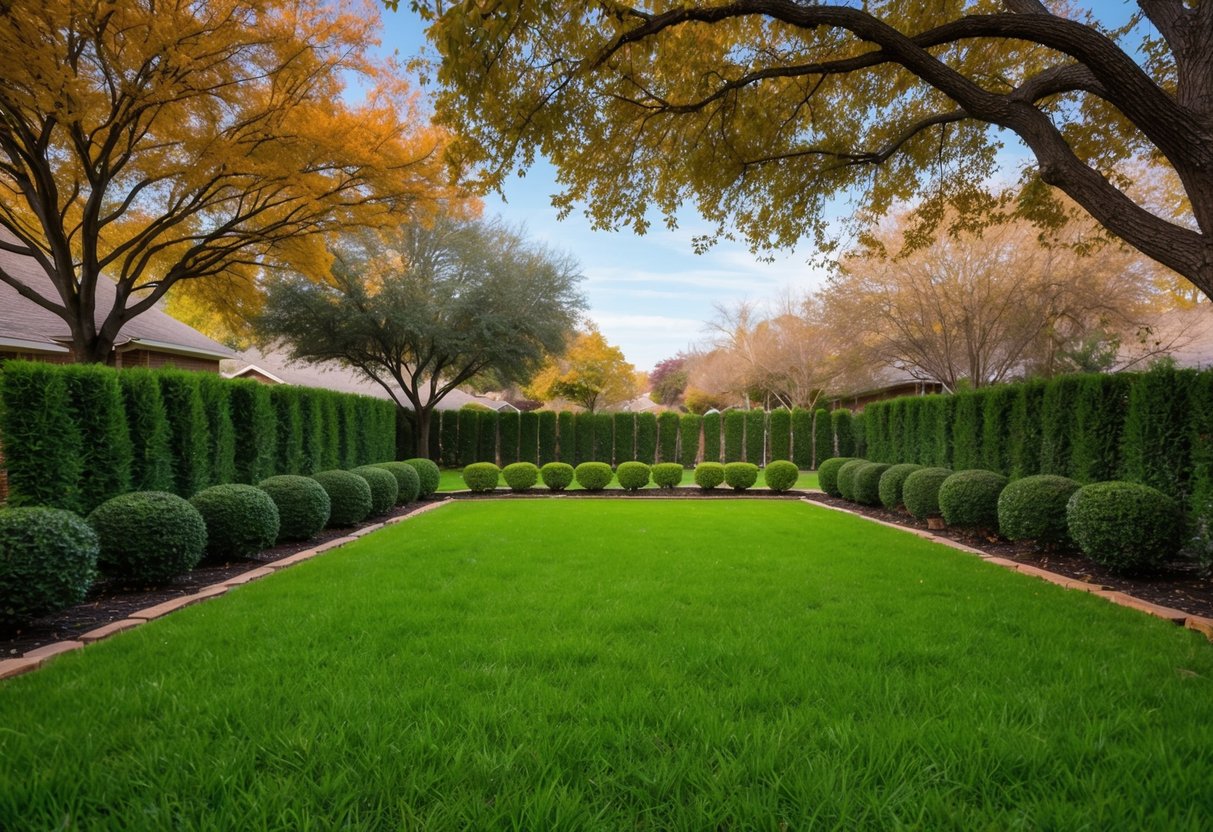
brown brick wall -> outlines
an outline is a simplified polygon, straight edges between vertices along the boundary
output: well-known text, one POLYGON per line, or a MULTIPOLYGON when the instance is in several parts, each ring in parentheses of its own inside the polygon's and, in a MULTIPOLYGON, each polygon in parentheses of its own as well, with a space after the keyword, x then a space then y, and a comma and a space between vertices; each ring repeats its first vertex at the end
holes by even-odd
POLYGON ((115 365, 119 368, 143 367, 151 369, 172 368, 200 372, 219 373, 220 369, 218 359, 196 358, 146 350, 137 349, 115 353, 115 365))

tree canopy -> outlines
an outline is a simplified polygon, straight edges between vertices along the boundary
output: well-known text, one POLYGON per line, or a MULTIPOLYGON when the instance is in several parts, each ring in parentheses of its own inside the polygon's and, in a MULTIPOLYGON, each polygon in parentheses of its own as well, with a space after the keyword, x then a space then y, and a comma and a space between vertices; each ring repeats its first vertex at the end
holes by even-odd
POLYGON ((337 361, 356 368, 384 387, 397 403, 417 415, 417 453, 427 455, 430 414, 439 401, 458 386, 489 372, 502 384, 527 380, 547 354, 562 349, 585 304, 577 286, 581 278, 578 265, 569 257, 527 241, 520 232, 499 222, 461 220, 443 217, 430 224, 406 223, 397 229, 343 236, 334 244, 331 276, 321 283, 299 274, 284 276, 271 284, 257 328, 264 338, 284 343, 293 358, 315 361, 337 361))
POLYGON ((921 203, 919 236, 931 236, 945 215, 983 223, 998 204, 986 191, 1003 137, 1016 135, 1033 156, 1010 209, 1043 224, 1057 224, 1064 215, 1049 185, 1066 194, 1104 228, 1213 295, 1213 4, 1172 0, 1141 0, 1130 23, 1114 31, 1076 4, 1033 0, 948 0, 926 3, 879 0, 859 5, 759 0, 716 2, 551 0, 543 3, 416 0, 411 5, 434 22, 429 34, 440 55, 438 117, 461 133, 454 155, 481 168, 491 187, 543 154, 556 166, 563 189, 557 203, 566 211, 583 201, 598 227, 647 227, 653 205, 672 223, 680 206, 691 201, 722 235, 741 234, 757 249, 790 245, 808 234, 824 247, 833 240, 826 208, 837 196, 860 198, 868 216, 880 216, 899 201, 921 203), (1186 202, 1180 217, 1161 216, 1135 198, 1123 164, 1129 159, 1146 159, 1175 173, 1186 202))
POLYGON ((446 135, 420 117, 398 66, 370 58, 377 19, 340 2, 310 0, 209 0, 205 3, 89 0, 14 0, 0 6, 0 225, 16 237, 0 241, 0 249, 34 257, 56 288, 49 298, 1 270, 0 277, 30 301, 65 319, 79 361, 105 361, 124 323, 157 303, 175 284, 195 284, 208 303, 248 301, 260 269, 267 263, 325 264, 318 234, 342 227, 379 224, 451 196, 443 156, 446 135), (95 310, 95 287, 106 278, 118 284, 114 308, 95 310), (364 91, 360 103, 346 104, 347 83, 364 91))
POLYGON ((633 365, 628 362, 619 348, 608 343, 598 330, 592 327, 586 331, 577 333, 559 354, 555 350, 524 390, 528 396, 545 401, 564 398, 592 412, 604 407, 623 403, 638 395, 637 373, 633 365))

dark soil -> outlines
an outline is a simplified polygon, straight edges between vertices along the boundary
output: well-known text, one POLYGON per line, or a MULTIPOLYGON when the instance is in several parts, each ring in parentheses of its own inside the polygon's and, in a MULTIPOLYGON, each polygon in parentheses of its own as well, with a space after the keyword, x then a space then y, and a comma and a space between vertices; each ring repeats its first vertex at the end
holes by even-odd
MULTIPOLYGON (((78 605, 39 619, 22 628, 9 632, 0 631, 0 660, 18 657, 41 646, 63 640, 72 640, 89 631, 125 618, 131 613, 178 597, 195 593, 207 586, 215 584, 339 537, 348 536, 356 528, 326 529, 311 540, 283 544, 260 552, 251 558, 221 564, 205 563, 167 585, 147 586, 124 586, 103 580, 94 585, 85 601, 78 605)), ((409 504, 371 522, 378 523, 393 517, 409 515, 432 500, 409 504)))
MULTIPOLYGON (((972 535, 956 529, 932 530, 933 535, 950 539, 990 554, 1090 583, 1099 584, 1142 600, 1205 617, 1213 617, 1213 576, 1202 575, 1197 565, 1190 562, 1176 561, 1153 573, 1129 577, 1113 574, 1076 551, 1045 551, 1030 543, 1013 543, 995 535, 972 535)), ((863 506, 819 492, 805 492, 810 499, 849 510, 870 517, 914 529, 927 530, 927 524, 904 512, 895 512, 880 508, 863 506)))

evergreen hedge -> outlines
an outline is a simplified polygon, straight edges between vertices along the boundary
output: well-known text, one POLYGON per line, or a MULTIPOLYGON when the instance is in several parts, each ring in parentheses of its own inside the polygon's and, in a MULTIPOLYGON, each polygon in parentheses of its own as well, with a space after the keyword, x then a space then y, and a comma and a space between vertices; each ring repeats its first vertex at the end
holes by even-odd
POLYGON ((767 428, 765 411, 758 409, 745 411, 745 461, 760 467, 765 463, 766 432, 767 428))
POLYGON ((773 410, 768 414, 767 435, 768 453, 771 460, 791 460, 791 413, 788 409, 781 407, 773 410))
POLYGON ((588 461, 595 461, 610 465, 613 458, 614 439, 613 434, 615 424, 611 413, 595 413, 594 417, 593 442, 593 454, 588 461))
POLYGON ((1036 475, 1040 472, 1042 443, 1042 405, 1047 382, 1040 380, 1034 380, 1016 386, 1016 399, 1012 410, 1011 429, 1011 469, 1008 473, 1014 478, 1036 475))
POLYGON ((593 413, 577 413, 574 418, 574 447, 570 456, 561 460, 574 466, 585 462, 594 461, 595 457, 595 430, 597 421, 593 413))
POLYGON ((521 413, 507 410, 499 414, 498 423, 498 450, 501 465, 506 466, 520 461, 520 433, 521 413))
POLYGON ((698 460, 704 417, 696 414, 684 414, 679 417, 679 461, 684 468, 693 468, 698 460))
MULTIPOLYGON (((131 476, 131 488, 140 491, 171 491, 173 483, 171 454, 167 416, 155 374, 151 371, 137 368, 123 371, 117 374, 122 390, 128 430, 132 445, 131 476)), ((256 382, 245 382, 258 386, 256 382)))
POLYGON ((477 460, 479 452, 479 419, 481 412, 467 408, 457 411, 458 435, 459 439, 458 452, 455 458, 455 466, 465 466, 477 460))
POLYGON ((953 466, 957 469, 971 469, 981 466, 981 443, 983 431, 982 402, 982 394, 975 391, 965 391, 955 395, 954 414, 952 428, 952 450, 953 466))
POLYGON ((496 463, 498 450, 498 433, 500 421, 500 414, 494 411, 486 410, 479 413, 479 447, 474 461, 496 463))
MULTIPOLYGON (((198 382, 203 408, 207 421, 208 449, 207 456, 208 482, 214 484, 233 481, 235 477, 235 437, 230 412, 230 385, 228 381, 214 374, 198 373, 198 382)), ((320 400, 312 396, 304 400, 308 406, 305 410, 305 430, 312 432, 318 429, 323 430, 323 415, 320 400)), ((305 446, 311 453, 318 455, 322 452, 323 436, 316 436, 309 433, 305 446)), ((309 464, 313 464, 317 459, 309 459, 309 464)))
MULTIPOLYGON (((85 514, 110 497, 131 490, 132 447, 125 418, 122 392, 115 373, 105 367, 94 365, 73 365, 62 368, 68 395, 68 417, 74 421, 80 434, 80 473, 78 510, 85 514)), ((195 383, 182 397, 187 400, 182 407, 188 411, 181 426, 182 446, 178 457, 176 444, 170 444, 170 470, 176 475, 175 460, 183 458, 183 469, 195 464, 202 466, 199 470, 182 470, 182 484, 187 493, 176 490, 183 497, 206 485, 206 459, 207 445, 205 417, 195 383)), ((169 409, 170 419, 178 414, 169 409)), ((172 375, 176 378, 188 375, 181 373, 172 375)))
POLYGON ((702 462, 721 462, 721 413, 705 413, 702 419, 702 431, 703 441, 702 462))
POLYGON ((663 411, 656 417, 657 429, 658 454, 656 462, 661 463, 670 463, 679 462, 678 447, 680 428, 680 415, 672 411, 663 411))
MULTIPOLYGON (((813 412, 812 435, 813 446, 812 451, 812 469, 819 469, 823 462, 835 456, 833 428, 829 411, 825 408, 818 408, 813 412)), ((797 463, 799 467, 807 467, 802 464, 798 449, 797 463)), ((796 433, 797 438, 802 434, 796 433)))
POLYGON ((1041 402, 1041 453, 1038 473, 1065 476, 1073 474, 1071 437, 1074 428, 1075 406, 1079 390, 1083 380, 1081 376, 1062 376, 1049 382, 1044 390, 1041 402))
POLYGON ((636 414, 635 431, 636 440, 635 445, 635 460, 650 466, 654 464, 656 460, 658 433, 658 423, 656 414, 645 412, 636 414))
POLYGON ((856 453, 853 431, 853 419, 851 411, 844 409, 839 409, 831 412, 831 423, 837 455, 841 457, 849 457, 856 453))
POLYGON ((1125 415, 1129 408, 1132 377, 1124 375, 1089 375, 1082 378, 1077 393, 1074 416, 1070 469, 1078 482, 1095 482, 1115 479, 1121 471, 1121 447, 1125 424, 1125 415))
MULTIPOLYGON (((459 433, 460 411, 454 410, 446 411, 434 411, 434 418, 439 420, 438 428, 440 439, 440 453, 439 458, 445 467, 457 467, 461 462, 459 433)), ((436 428, 431 424, 431 432, 436 428)), ((412 455, 412 451, 408 455, 412 455)))
MULTIPOLYGON (((276 385, 268 388, 271 403, 274 410, 277 434, 275 471, 284 474, 300 474, 303 469, 303 418, 299 388, 287 385, 276 385)), ((169 403, 166 397, 166 408, 169 403)), ((162 379, 162 391, 164 386, 162 379)))
MULTIPOLYGON (((802 408, 797 407, 792 410, 790 415, 791 445, 790 455, 784 458, 793 462, 799 470, 813 470, 816 464, 814 434, 813 429, 815 412, 802 408)), ((774 449, 771 456, 775 457, 774 449)))
MULTIPOLYGON (((636 460, 636 423, 635 414, 628 412, 613 413, 614 431, 614 465, 636 460)), ((610 458, 601 458, 600 461, 610 463, 610 458)))
POLYGON ((556 418, 556 455, 553 461, 558 461, 567 464, 572 464, 577 458, 577 416, 570 412, 560 412, 556 418))
POLYGON ((744 439, 746 423, 746 411, 730 410, 724 413, 723 423, 724 443, 724 463, 743 461, 745 449, 744 439))
POLYGON ((536 423, 536 463, 541 466, 557 460, 557 439, 558 417, 554 411, 540 411, 534 414, 536 423))
MULTIPOLYGON (((236 483, 254 484, 275 474, 276 434, 275 415, 268 386, 255 381, 242 379, 231 382, 230 401, 232 420, 235 433, 236 463, 236 483)), ((356 456, 347 456, 344 444, 342 457, 347 468, 356 464, 356 456)))

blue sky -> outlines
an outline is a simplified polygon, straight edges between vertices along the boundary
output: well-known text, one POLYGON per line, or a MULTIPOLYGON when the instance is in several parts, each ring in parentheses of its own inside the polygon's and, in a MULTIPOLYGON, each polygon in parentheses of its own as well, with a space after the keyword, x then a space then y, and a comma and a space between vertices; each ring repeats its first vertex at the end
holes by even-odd
MULTIPOLYGON (((760 302, 790 290, 800 292, 821 286, 826 272, 808 262, 815 252, 807 241, 799 250, 784 253, 771 262, 761 262, 742 244, 722 242, 703 255, 694 254, 691 238, 710 229, 691 210, 679 217, 679 229, 669 232, 659 221, 642 237, 630 232, 596 232, 578 210, 561 222, 549 199, 558 189, 552 167, 541 161, 522 178, 514 179, 505 190, 505 203, 496 194, 485 198, 486 213, 497 213, 512 222, 524 224, 529 235, 576 256, 586 278, 583 287, 589 302, 589 315, 609 341, 621 347, 628 359, 641 371, 705 338, 704 323, 713 317, 713 304, 729 305, 743 299, 760 302)), ((399 11, 383 13, 382 49, 406 59, 419 54, 425 41, 421 21, 401 2, 399 11)), ((1123 22, 1132 6, 1123 0, 1106 0, 1086 5, 1105 21, 1123 22)), ((1006 155, 1007 165, 1017 165, 1023 154, 1012 139, 1006 155)))

